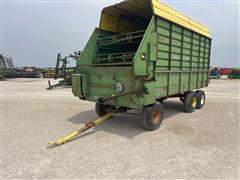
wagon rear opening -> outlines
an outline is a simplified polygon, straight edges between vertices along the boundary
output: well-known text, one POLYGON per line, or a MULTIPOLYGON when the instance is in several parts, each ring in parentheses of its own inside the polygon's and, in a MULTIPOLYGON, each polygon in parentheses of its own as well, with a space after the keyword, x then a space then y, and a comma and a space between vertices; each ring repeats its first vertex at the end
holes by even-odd
POLYGON ((98 42, 97 43, 98 47, 98 51, 95 58, 93 62, 94 64, 115 63, 123 63, 127 65, 128 64, 130 65, 134 57, 145 32, 145 30, 140 30, 138 31, 131 32, 125 33, 116 33, 113 35, 109 31, 109 35, 100 37, 98 42))
POLYGON ((122 63, 127 65, 131 64, 138 49, 143 37, 152 17, 152 10, 151 6, 150 1, 144 6, 140 3, 128 4, 130 3, 120 3, 103 9, 101 17, 99 33, 99 38, 97 42, 97 51, 96 56, 93 61, 94 64, 117 63, 122 63))

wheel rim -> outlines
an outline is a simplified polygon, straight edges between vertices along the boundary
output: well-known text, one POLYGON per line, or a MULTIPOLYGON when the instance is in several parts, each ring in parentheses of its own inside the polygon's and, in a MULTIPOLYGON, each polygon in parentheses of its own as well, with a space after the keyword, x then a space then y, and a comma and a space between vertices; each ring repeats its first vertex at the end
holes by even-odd
POLYGON ((197 103, 197 99, 198 98, 194 97, 192 99, 192 107, 195 108, 196 108, 197 103))
POLYGON ((203 105, 205 101, 204 95, 202 95, 200 99, 201 106, 202 105, 203 105))
POLYGON ((151 116, 151 120, 153 124, 157 124, 160 120, 160 109, 154 109, 151 116))

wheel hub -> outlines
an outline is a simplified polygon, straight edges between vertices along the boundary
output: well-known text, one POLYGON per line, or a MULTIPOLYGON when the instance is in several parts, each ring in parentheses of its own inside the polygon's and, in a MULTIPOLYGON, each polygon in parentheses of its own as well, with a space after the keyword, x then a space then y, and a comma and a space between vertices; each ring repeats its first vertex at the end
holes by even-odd
POLYGON ((160 110, 158 109, 154 109, 152 113, 151 120, 153 124, 157 124, 160 120, 160 110))
POLYGON ((197 99, 198 98, 194 97, 192 99, 192 107, 195 108, 196 108, 197 103, 197 99))
POLYGON ((204 95, 202 95, 200 99, 201 106, 202 105, 203 105, 205 100, 204 97, 204 95))

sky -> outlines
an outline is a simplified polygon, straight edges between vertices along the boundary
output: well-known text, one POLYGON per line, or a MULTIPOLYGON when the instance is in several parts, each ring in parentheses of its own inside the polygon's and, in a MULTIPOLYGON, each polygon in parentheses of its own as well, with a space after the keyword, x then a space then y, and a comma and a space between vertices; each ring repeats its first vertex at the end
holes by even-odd
MULTIPOLYGON (((64 56, 75 51, 82 50, 87 42, 95 27, 99 26, 101 10, 105 7, 122 1, 99 0, 91 1, 76 0, 74 1, 40 0, 36 1, 24 0, 2 0, 0 10, 1 18, 0 38, 1 44, 0 53, 4 55, 12 57, 15 66, 55 67, 57 54, 60 51, 64 56)), ((239 67, 239 3, 238 1, 208 0, 163 0, 161 1, 209 27, 212 38, 211 66, 220 67, 239 67)))

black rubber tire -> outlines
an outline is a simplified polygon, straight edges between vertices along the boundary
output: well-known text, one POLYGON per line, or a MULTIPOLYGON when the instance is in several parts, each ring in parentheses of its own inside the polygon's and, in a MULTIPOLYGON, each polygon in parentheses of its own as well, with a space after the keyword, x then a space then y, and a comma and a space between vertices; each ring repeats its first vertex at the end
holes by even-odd
POLYGON ((95 110, 97 114, 99 117, 103 116, 108 113, 115 109, 115 106, 100 104, 101 103, 96 103, 95 108, 95 110))
POLYGON ((158 100, 161 104, 162 103, 167 99, 162 98, 158 100))
POLYGON ((143 108, 143 113, 142 124, 144 129, 151 131, 158 129, 159 129, 160 126, 162 122, 164 113, 164 109, 161 103, 157 102, 156 103, 150 106, 147 106, 143 108), (155 118, 152 117, 156 114, 155 118))
POLYGON ((191 91, 190 91, 185 95, 184 102, 184 110, 187 112, 194 112, 196 108, 197 102, 197 97, 195 92, 191 91))
POLYGON ((194 93, 196 93, 197 99, 197 104, 196 109, 200 109, 204 107, 203 106, 205 105, 206 98, 205 100, 206 97, 204 91, 200 90, 198 90, 194 93))
POLYGON ((184 99, 185 97, 184 96, 180 96, 179 98, 182 103, 184 103, 184 99))
POLYGON ((179 96, 180 101, 183 103, 184 103, 185 99, 187 93, 192 92, 194 91, 188 91, 186 92, 185 92, 179 96))

